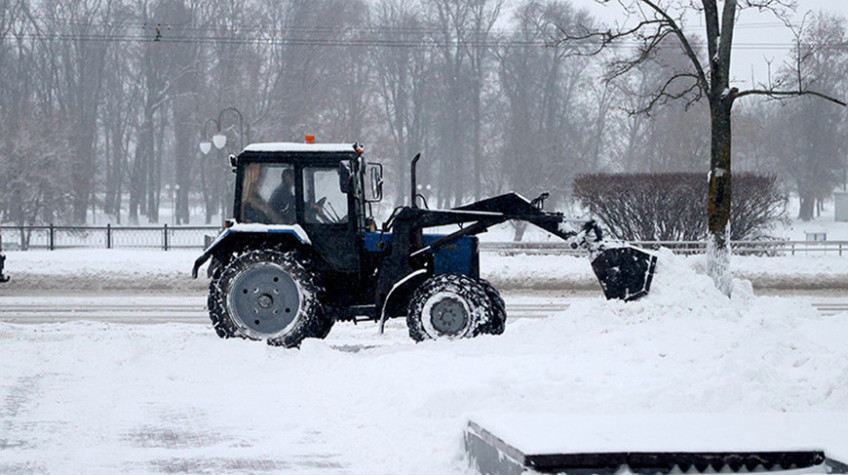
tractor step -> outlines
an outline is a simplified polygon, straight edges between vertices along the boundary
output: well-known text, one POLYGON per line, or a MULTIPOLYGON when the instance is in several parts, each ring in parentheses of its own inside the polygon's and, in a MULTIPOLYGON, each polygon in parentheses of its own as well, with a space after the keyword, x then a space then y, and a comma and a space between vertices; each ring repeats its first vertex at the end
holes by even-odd
POLYGON ((831 449, 844 458, 846 454, 844 435, 846 418, 835 418, 831 415, 738 415, 570 416, 521 414, 479 417, 469 422, 464 435, 466 452, 470 465, 483 475, 507 475, 528 473, 609 474, 723 473, 767 472, 772 473, 848 473, 848 464, 829 458, 831 449))

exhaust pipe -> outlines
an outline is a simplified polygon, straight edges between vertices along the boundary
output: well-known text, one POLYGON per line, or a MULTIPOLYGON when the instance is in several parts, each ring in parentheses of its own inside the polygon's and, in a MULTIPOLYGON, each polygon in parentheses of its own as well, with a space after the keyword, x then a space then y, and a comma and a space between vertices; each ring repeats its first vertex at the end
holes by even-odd
POLYGON ((411 208, 417 208, 416 200, 417 196, 417 189, 416 169, 417 163, 420 159, 421 155, 419 152, 411 161, 411 191, 410 189, 411 197, 411 208))

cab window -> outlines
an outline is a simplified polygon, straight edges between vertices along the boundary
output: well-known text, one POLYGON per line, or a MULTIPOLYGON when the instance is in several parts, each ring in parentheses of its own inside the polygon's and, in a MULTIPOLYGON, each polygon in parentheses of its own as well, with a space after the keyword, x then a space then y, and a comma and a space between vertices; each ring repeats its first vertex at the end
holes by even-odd
POLYGON ((280 224, 295 224, 295 176, 293 166, 286 164, 274 164, 252 163, 246 166, 243 175, 241 206, 241 221, 247 223, 280 224))
POLYGON ((341 191, 338 167, 308 167, 303 170, 305 222, 314 224, 321 223, 342 223, 347 221, 348 209, 347 195, 341 191))

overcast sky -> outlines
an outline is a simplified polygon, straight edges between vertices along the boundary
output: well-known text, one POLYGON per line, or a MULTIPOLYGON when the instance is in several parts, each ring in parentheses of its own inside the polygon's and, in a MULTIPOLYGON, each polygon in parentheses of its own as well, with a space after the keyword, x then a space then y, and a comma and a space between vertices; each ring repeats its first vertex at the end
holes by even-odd
MULTIPOLYGON (((740 15, 734 40, 735 48, 732 61, 733 84, 741 88, 750 85, 752 74, 757 82, 765 82, 768 75, 768 61, 772 61, 772 71, 784 63, 793 41, 793 34, 772 13, 761 13, 749 8, 740 15)), ((848 18, 848 0, 797 0, 798 7, 794 15, 794 23, 800 24, 806 13, 823 11, 837 14, 848 18)), ((618 2, 611 2, 603 7, 593 0, 572 0, 572 4, 580 8, 585 8, 602 21, 606 22, 623 21, 625 16, 618 2)), ((703 19, 694 15, 687 20, 687 28, 704 37, 703 19)), ((508 5, 516 3, 508 0, 508 5)))

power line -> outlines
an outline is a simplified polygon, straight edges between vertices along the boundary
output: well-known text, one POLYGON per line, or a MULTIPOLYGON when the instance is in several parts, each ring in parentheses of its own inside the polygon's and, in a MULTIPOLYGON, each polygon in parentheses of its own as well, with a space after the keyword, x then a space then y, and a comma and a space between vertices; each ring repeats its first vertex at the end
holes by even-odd
MULTIPOLYGON (((415 39, 346 34, 328 35, 317 35, 321 33, 339 33, 338 31, 323 29, 304 30, 300 33, 309 31, 315 35, 280 37, 273 35, 265 37, 208 35, 176 35, 170 36, 165 31, 159 37, 152 34, 124 34, 112 35, 108 34, 30 33, 0 35, 0 41, 11 40, 73 42, 138 43, 153 42, 167 44, 215 44, 285 46, 343 47, 372 47, 427 48, 463 45, 470 46, 515 48, 528 47, 551 47, 552 41, 539 38, 525 40, 513 39, 494 39, 468 40, 446 39, 424 36, 415 39)), ((798 45, 791 43, 737 43, 733 46, 738 50, 786 50, 795 49, 798 45)), ((835 42, 812 44, 824 48, 848 48, 848 43, 835 42)), ((636 48, 640 43, 623 41, 609 46, 615 48, 636 48)))

